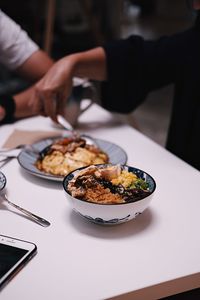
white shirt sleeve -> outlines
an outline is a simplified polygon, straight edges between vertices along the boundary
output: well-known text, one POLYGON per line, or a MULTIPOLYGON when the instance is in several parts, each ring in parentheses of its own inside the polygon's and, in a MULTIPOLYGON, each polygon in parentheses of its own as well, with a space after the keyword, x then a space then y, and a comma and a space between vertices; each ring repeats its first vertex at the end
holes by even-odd
POLYGON ((0 63, 6 66, 8 69, 13 70, 17 68, 23 64, 33 53, 40 48, 30 39, 25 31, 17 24, 10 18, 0 10, 0 63))

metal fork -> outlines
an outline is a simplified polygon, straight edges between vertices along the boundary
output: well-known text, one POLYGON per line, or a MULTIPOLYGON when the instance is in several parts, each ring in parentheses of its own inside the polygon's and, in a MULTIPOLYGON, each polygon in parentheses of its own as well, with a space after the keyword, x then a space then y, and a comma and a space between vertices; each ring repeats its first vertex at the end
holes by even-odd
POLYGON ((7 149, 4 149, 0 150, 0 157, 4 157, 2 158, 0 158, 0 168, 4 166, 13 159, 18 157, 18 154, 20 153, 13 154, 12 151, 19 149, 25 149, 26 151, 30 151, 31 154, 34 154, 39 155, 40 151, 36 149, 31 145, 22 144, 15 147, 7 149))
POLYGON ((0 149, 0 156, 8 156, 6 157, 10 156, 9 157, 13 155, 11 154, 12 155, 7 155, 5 154, 11 152, 15 150, 22 149, 29 151, 31 151, 33 153, 38 154, 39 152, 38 150, 33 147, 35 146, 25 144, 21 144, 15 147, 10 148, 0 149))
POLYGON ((13 150, 20 149, 24 148, 26 145, 24 144, 20 144, 16 146, 11 148, 6 148, 0 149, 0 153, 2 153, 9 152, 13 150))
POLYGON ((97 142, 92 137, 85 134, 80 134, 78 131, 74 130, 74 129, 70 123, 61 115, 57 115, 57 119, 59 124, 66 130, 70 132, 71 132, 71 133, 74 137, 78 137, 77 138, 82 136, 87 142, 89 144, 97 146, 97 142))
POLYGON ((2 168, 4 166, 10 161, 14 158, 16 158, 16 156, 10 156, 6 157, 0 160, 0 168, 2 168))

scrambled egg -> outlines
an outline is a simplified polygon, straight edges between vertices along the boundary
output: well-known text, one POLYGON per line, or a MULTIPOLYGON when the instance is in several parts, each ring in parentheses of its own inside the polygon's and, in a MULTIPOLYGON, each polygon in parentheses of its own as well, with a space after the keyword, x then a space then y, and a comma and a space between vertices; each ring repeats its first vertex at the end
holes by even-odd
POLYGON ((51 152, 46 154, 42 160, 39 159, 36 163, 37 168, 42 171, 55 175, 65 176, 72 171, 78 168, 93 164, 103 164, 108 162, 108 157, 106 153, 97 148, 95 150, 97 151, 92 151, 92 149, 85 147, 76 147, 73 152, 68 152, 64 153, 60 151, 56 150, 54 150, 51 152))
POLYGON ((111 180, 112 184, 115 185, 120 185, 120 184, 124 186, 126 188, 133 184, 137 179, 138 179, 136 175, 132 173, 125 170, 122 170, 121 174, 117 177, 111 180))

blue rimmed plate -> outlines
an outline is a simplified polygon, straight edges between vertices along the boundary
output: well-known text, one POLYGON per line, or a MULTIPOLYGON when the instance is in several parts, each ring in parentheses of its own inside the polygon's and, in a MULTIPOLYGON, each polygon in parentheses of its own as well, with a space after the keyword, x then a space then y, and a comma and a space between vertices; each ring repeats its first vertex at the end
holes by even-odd
MULTIPOLYGON (((39 156, 40 155, 36 153, 41 151, 46 147, 53 143, 55 140, 60 138, 58 137, 54 138, 51 138, 45 139, 36 143, 32 144, 33 152, 29 149, 23 149, 18 156, 18 161, 21 167, 25 170, 33 175, 46 179, 56 181, 63 181, 64 176, 58 176, 46 173, 39 170, 36 166, 36 162, 39 156)), ((107 154, 109 158, 109 162, 113 164, 125 164, 127 161, 127 155, 125 151, 119 146, 111 142, 99 139, 94 139, 95 144, 107 154)))

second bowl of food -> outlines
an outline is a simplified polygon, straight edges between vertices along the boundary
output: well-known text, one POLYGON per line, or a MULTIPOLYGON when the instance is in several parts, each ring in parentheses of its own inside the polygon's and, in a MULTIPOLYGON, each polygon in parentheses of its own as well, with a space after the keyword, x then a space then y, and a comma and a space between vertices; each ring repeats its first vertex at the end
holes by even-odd
POLYGON ((131 220, 143 212, 148 206, 151 200, 156 187, 156 183, 152 176, 144 171, 137 168, 125 165, 99 164, 101 165, 94 165, 77 169, 66 176, 63 181, 63 187, 67 198, 70 202, 73 210, 86 219, 97 224, 109 225, 119 224, 131 220))

